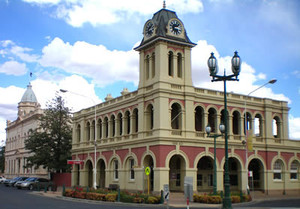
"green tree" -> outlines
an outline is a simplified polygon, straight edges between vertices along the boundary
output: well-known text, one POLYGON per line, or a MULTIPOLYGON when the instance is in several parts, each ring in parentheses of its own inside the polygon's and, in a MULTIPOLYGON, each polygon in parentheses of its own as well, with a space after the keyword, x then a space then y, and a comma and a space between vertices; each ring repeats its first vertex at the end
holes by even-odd
POLYGON ((70 169, 70 165, 67 165, 67 160, 71 158, 71 140, 72 142, 71 116, 69 108, 64 106, 64 101, 61 96, 56 96, 54 99, 46 104, 46 108, 43 115, 39 119, 39 125, 35 130, 31 130, 29 137, 25 142, 25 148, 31 152, 33 155, 27 158, 27 163, 26 167, 36 166, 35 167, 43 166, 43 168, 48 168, 49 171, 56 173, 68 171, 70 169))
POLYGON ((4 173, 5 163, 5 146, 1 146, 3 147, 0 147, 0 173, 4 173))

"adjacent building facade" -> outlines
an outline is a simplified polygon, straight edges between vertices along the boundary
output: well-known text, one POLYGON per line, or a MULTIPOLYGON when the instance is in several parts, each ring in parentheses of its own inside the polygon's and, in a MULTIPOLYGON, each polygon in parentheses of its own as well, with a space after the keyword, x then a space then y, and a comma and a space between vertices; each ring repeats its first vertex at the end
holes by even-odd
POLYGON ((31 155, 27 149, 26 151, 24 141, 29 137, 29 131, 37 128, 39 120, 37 119, 44 113, 40 106, 32 89, 32 85, 29 84, 21 100, 18 104, 18 118, 14 121, 7 121, 6 136, 5 162, 5 174, 4 174, 6 178, 13 178, 19 176, 27 176, 44 177, 48 178, 48 173, 46 169, 40 168, 37 169, 33 167, 31 168, 25 168, 27 157, 31 155))
MULTIPOLYGON (((143 29, 144 36, 142 42, 135 50, 139 52, 140 57, 139 76, 139 85, 137 91, 129 92, 125 89, 118 98, 107 97, 106 101, 93 107, 82 110, 74 114, 73 127, 72 159, 84 162, 80 165, 73 165, 72 174, 72 185, 91 186, 95 180, 98 187, 107 187, 111 184, 118 184, 121 189, 136 190, 147 190, 148 184, 144 169, 149 166, 151 170, 149 177, 151 191, 161 191, 164 184, 169 184, 170 191, 184 191, 184 177, 189 176, 193 178, 193 191, 206 192, 212 191, 214 170, 214 139, 206 136, 205 128, 209 123, 213 133, 220 133, 217 127, 224 121, 224 93, 207 89, 195 88, 192 83, 191 66, 191 50, 196 45, 189 40, 184 25, 174 12, 166 9, 162 9, 153 15, 153 18, 147 21, 143 29), (97 169, 96 180, 93 176, 93 169, 97 169)), ((247 178, 251 189, 260 190, 266 192, 300 192, 299 166, 300 162, 300 142, 289 140, 288 125, 288 109, 287 102, 228 93, 228 102, 229 170, 231 190, 246 190, 247 178), (249 139, 252 139, 253 151, 246 152, 246 148, 243 142, 245 138, 245 126, 249 131, 249 139), (247 110, 245 115, 245 100, 247 104, 247 110), (248 178, 248 169, 251 174, 248 178)), ((217 184, 217 190, 223 190, 223 169, 225 160, 224 137, 219 137, 216 142, 217 184)))

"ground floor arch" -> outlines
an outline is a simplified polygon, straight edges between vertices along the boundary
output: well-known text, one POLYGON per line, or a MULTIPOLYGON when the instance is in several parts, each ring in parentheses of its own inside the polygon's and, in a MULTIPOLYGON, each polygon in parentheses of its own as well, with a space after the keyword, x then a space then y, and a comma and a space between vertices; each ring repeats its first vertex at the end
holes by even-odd
MULTIPOLYGON (((229 174, 230 184, 231 191, 238 191, 242 189, 241 187, 242 183, 241 167, 241 163, 240 162, 237 158, 233 157, 229 157, 228 160, 228 170, 229 174)), ((224 170, 225 172, 225 163, 223 168, 224 170)), ((223 176, 223 182, 225 178, 223 176)))
POLYGON ((184 187, 184 179, 186 171, 186 163, 184 159, 181 155, 176 155, 172 156, 169 162, 169 185, 170 191, 183 191, 184 187))
POLYGON ((250 177, 248 174, 248 184, 251 190, 259 190, 263 191, 264 189, 264 170, 263 163, 258 159, 252 159, 249 163, 248 167, 248 171, 251 172, 252 175, 250 177))
POLYGON ((100 159, 97 164, 97 186, 100 188, 105 188, 106 175, 105 171, 106 173, 106 167, 105 163, 103 159, 100 159))
POLYGON ((92 187, 93 185, 93 166, 91 161, 89 160, 88 160, 85 165, 85 169, 87 176, 86 174, 87 180, 87 185, 88 187, 92 187))
MULTIPOLYGON (((149 182, 149 190, 152 191, 154 190, 154 163, 153 159, 151 155, 146 155, 148 156, 145 156, 143 163, 143 168, 150 167, 149 182)), ((144 190, 148 190, 148 177, 145 175, 144 174, 145 179, 144 177, 144 190)))
POLYGON ((212 190, 213 188, 213 184, 214 166, 214 161, 211 157, 207 156, 204 156, 198 161, 197 166, 197 191, 202 192, 207 192, 212 190))
POLYGON ((73 166, 74 179, 73 177, 74 180, 74 184, 78 186, 79 184, 80 186, 80 164, 73 165, 74 167, 73 166))

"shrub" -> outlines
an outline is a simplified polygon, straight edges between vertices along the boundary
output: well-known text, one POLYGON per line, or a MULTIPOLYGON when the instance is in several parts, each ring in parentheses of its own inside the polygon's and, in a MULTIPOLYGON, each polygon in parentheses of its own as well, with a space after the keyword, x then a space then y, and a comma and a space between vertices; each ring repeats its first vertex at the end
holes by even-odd
POLYGON ((149 196, 147 202, 150 204, 158 204, 160 200, 161 199, 155 196, 149 196))
POLYGON ((86 199, 92 200, 105 201, 106 201, 106 196, 105 194, 101 194, 93 192, 88 193, 86 195, 86 199))
POLYGON ((208 201, 208 203, 213 204, 219 204, 223 201, 222 200, 220 196, 209 196, 208 201))
POLYGON ((240 196, 231 196, 231 202, 234 203, 240 203, 240 196))
POLYGON ((144 202, 144 198, 140 197, 135 197, 134 199, 133 197, 133 202, 136 203, 143 203, 144 202))
POLYGON ((106 201, 113 202, 115 202, 117 198, 117 194, 109 193, 111 194, 107 194, 106 197, 106 201))

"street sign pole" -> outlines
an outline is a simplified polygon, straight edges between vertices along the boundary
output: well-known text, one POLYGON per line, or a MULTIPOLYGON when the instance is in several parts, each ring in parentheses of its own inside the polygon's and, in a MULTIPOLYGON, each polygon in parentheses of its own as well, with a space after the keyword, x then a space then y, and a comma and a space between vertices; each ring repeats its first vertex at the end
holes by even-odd
POLYGON ((169 186, 170 185, 166 184, 164 186, 163 184, 164 192, 164 199, 166 200, 167 204, 167 209, 169 209, 169 198, 170 194, 169 190, 169 186))
POLYGON ((150 175, 149 177, 151 170, 149 166, 145 168, 145 174, 147 175, 148 187, 148 196, 150 192, 150 175))

